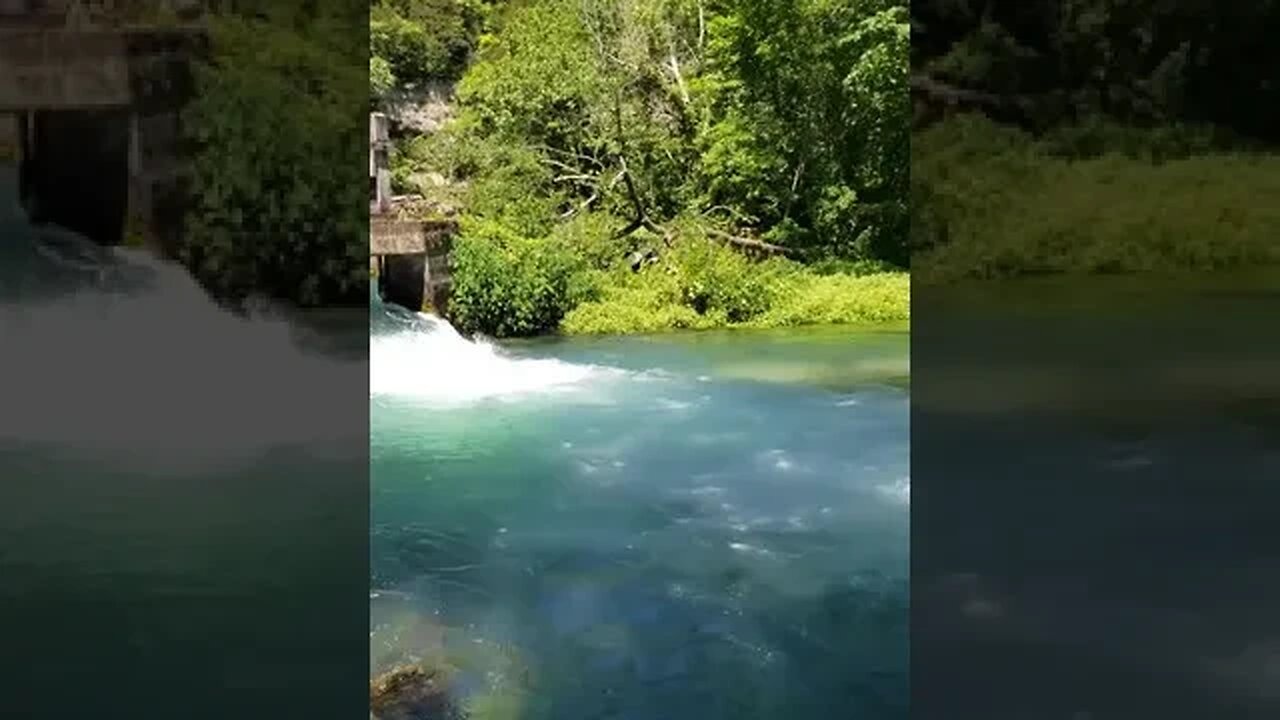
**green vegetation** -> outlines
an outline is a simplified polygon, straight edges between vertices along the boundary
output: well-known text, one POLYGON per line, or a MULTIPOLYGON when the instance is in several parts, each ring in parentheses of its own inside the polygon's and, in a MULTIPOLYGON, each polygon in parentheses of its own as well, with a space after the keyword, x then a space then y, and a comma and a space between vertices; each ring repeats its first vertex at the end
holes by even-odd
POLYGON ((1039 139, 976 115, 957 118, 931 128, 917 137, 915 240, 923 250, 914 269, 928 281, 1072 272, 1107 273, 1220 269, 1280 262, 1280 209, 1273 200, 1280 191, 1280 157, 1241 153, 1196 154, 1153 163, 1148 154, 1110 151, 1095 157, 1079 158, 1058 154, 1055 139, 1039 139))
POLYGON ((1280 189, 1280 157, 1265 150, 1280 138, 1280 96, 1267 80, 1276 63, 1240 65, 1237 54, 1245 49, 1279 60, 1259 29, 1280 12, 1273 3, 1248 8, 1196 7, 1144 0, 1080 0, 1071 4, 962 1, 921 5, 912 59, 919 100, 913 144, 911 245, 915 253, 914 270, 928 282, 1066 273, 1113 273, 1199 271, 1280 263, 1280 213, 1271 199, 1280 189), (965 114, 938 114, 933 110, 949 104, 965 107, 965 114), (1239 76, 1248 75, 1254 84, 1246 92, 1239 76))
MULTIPOLYGON (((471 3, 430 3, 433 13, 479 19, 451 26, 477 33, 458 45, 472 54, 457 86, 456 119, 438 133, 401 142, 392 160, 398 185, 461 210, 461 234, 456 241, 450 317, 462 330, 506 337, 551 332, 623 332, 737 326, 900 320, 908 317, 909 98, 907 94, 908 22, 906 3, 890 0, 527 0, 471 10, 471 3), (431 172, 445 180, 429 185, 412 181, 431 172)), ((399 64, 386 50, 392 74, 403 81, 399 64)), ((445 76, 447 72, 436 63, 426 75, 445 76)))
POLYGON ((259 16, 222 15, 212 20, 212 58, 196 72, 196 97, 183 117, 187 141, 194 145, 192 195, 184 236, 173 252, 218 296, 233 299, 250 293, 267 294, 306 305, 367 302, 367 119, 359 100, 366 91, 360 65, 367 52, 366 38, 350 29, 361 26, 364 6, 357 3, 326 4, 325 14, 279 2, 259 16))
POLYGON ((371 95, 375 102, 399 85, 410 85, 437 80, 456 80, 472 56, 479 35, 493 3, 489 0, 371 0, 369 9, 370 79, 371 95))

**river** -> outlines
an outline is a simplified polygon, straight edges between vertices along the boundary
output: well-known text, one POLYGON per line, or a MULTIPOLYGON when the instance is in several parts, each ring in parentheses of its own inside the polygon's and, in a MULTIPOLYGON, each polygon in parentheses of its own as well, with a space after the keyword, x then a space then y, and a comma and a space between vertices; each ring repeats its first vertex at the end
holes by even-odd
POLYGON ((908 692, 909 367, 906 331, 837 330, 710 334, 490 344, 470 342, 436 319, 381 305, 375 297, 371 320, 371 673, 414 660, 451 669, 453 691, 475 718, 774 719, 905 718, 908 692))
POLYGON ((302 325, 294 313, 268 309, 245 318, 215 305, 183 270, 139 250, 99 248, 64 230, 30 227, 17 204, 14 175, 10 167, 0 174, 0 537, 0 673, 5 679, 4 710, 14 717, 359 717, 368 693, 352 679, 362 677, 366 648, 367 500, 367 326, 364 308, 342 333, 333 331, 334 317, 302 325), (351 327, 361 330, 358 347, 350 342, 351 327))
POLYGON ((913 349, 921 370, 913 377, 912 452, 915 479, 912 513, 912 714, 922 720, 1115 717, 1216 718, 1280 717, 1276 660, 1280 647, 1279 533, 1274 532, 1280 490, 1280 337, 1274 319, 1280 310, 1280 272, 1261 269, 1159 276, 1063 277, 913 289, 913 349))

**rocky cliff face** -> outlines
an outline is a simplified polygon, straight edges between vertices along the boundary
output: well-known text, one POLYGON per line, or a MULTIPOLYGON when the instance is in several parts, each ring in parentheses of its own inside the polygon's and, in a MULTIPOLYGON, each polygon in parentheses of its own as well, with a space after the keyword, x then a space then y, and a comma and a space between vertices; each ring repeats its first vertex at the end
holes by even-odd
MULTIPOLYGON (((392 144, 399 138, 415 137, 437 133, 454 117, 455 87, 453 83, 437 82, 395 90, 383 101, 381 111, 386 114, 391 126, 392 144)), ((410 194, 394 198, 392 212, 399 217, 452 217, 456 215, 465 186, 421 163, 410 160, 401 168, 399 179, 400 190, 410 194)))
POLYGON ((390 118, 395 134, 428 134, 438 131, 453 115, 454 87, 452 83, 436 82, 415 87, 401 88, 391 92, 384 102, 384 111, 390 118))

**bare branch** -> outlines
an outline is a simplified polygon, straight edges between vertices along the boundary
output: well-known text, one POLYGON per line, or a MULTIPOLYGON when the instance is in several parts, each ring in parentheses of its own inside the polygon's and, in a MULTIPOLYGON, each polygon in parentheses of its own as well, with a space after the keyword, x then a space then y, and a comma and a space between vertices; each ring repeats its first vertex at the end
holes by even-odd
POLYGON ((1023 96, 1006 96, 959 87, 936 79, 927 75, 913 75, 910 79, 910 90, 950 105, 968 105, 992 107, 1013 107, 1024 108, 1034 102, 1031 98, 1023 96))
POLYGON ((561 175, 553 178, 553 182, 585 182, 589 184, 594 185, 598 183, 598 176, 590 174, 571 174, 567 175, 561 175))
POLYGON ((623 170, 614 175, 613 179, 609 183, 607 189, 612 192, 616 187, 618 183, 624 179, 624 175, 627 173, 623 170))
POLYGON ((561 219, 568 219, 585 210, 599 198, 598 193, 594 193, 582 203, 575 207, 571 208, 560 216, 561 219))
POLYGON ((675 48, 673 43, 670 50, 669 63, 669 67, 674 77, 683 104, 687 106, 690 102, 690 97, 681 73, 680 67, 675 48))
POLYGON ((704 5, 702 0, 697 1, 699 31, 698 34, 698 50, 700 55, 704 51, 705 45, 706 26, 704 5))
POLYGON ((805 161, 801 160, 798 164, 790 187, 790 191, 786 199, 783 215, 783 218, 789 218, 790 211, 793 207, 799 182, 805 167, 805 161))
POLYGON ((731 245, 772 255, 793 256, 799 254, 797 250, 764 242, 756 239, 740 237, 719 230, 709 229, 706 233, 731 245))

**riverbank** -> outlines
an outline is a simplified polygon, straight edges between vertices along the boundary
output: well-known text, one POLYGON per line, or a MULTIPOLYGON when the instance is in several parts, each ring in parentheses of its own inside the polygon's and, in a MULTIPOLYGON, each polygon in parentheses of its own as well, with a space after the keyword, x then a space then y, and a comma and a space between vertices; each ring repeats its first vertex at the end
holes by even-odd
POLYGON ((683 330, 759 329, 810 326, 904 324, 910 321, 910 279, 907 273, 878 273, 862 276, 844 273, 821 275, 801 266, 760 268, 759 275, 736 304, 731 300, 723 300, 714 307, 698 312, 697 283, 674 273, 662 273, 659 277, 630 279, 601 289, 599 299, 584 302, 568 312, 558 328, 567 335, 638 334, 683 330))
POLYGON ((1175 128, 1153 132, 1104 127, 1064 128, 1041 139, 975 115, 944 121, 919 134, 913 144, 913 244, 920 249, 913 269, 925 284, 951 284, 969 279, 990 279, 1048 275, 1171 274, 1280 266, 1280 207, 1273 202, 1280 190, 1280 155, 1253 150, 1214 147, 1209 131, 1175 128))
MULTIPOLYGON (((910 275, 905 272, 825 272, 786 260, 755 262, 737 256, 733 251, 704 246, 701 251, 720 257, 720 264, 730 269, 696 268, 688 260, 658 261, 637 271, 622 267, 607 271, 579 269, 557 283, 544 277, 529 278, 508 272, 472 274, 473 266, 465 258, 446 316, 464 332, 487 334, 483 328, 496 328, 498 337, 630 335, 670 332, 807 327, 908 327, 910 320, 910 275), (534 284, 542 289, 542 299, 561 308, 543 309, 560 315, 557 321, 537 330, 535 310, 525 290, 534 284), (557 285, 564 290, 563 297, 553 295, 557 285)), ((376 270, 370 270, 371 282, 376 282, 376 270)))

